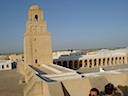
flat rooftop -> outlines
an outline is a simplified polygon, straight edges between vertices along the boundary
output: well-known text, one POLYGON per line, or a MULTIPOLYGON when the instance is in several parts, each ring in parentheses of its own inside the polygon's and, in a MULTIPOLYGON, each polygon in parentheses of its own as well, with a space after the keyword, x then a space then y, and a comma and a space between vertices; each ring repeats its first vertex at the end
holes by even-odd
POLYGON ((0 96, 23 96, 23 91, 24 85, 22 84, 20 84, 20 80, 23 80, 24 78, 22 74, 21 76, 20 72, 19 74, 15 68, 14 70, 10 70, 0 71, 0 96))
POLYGON ((50 65, 42 65, 42 67, 36 69, 40 69, 35 71, 37 72, 39 77, 43 79, 42 80, 46 81, 47 82, 51 82, 55 81, 53 82, 57 81, 55 82, 59 81, 70 80, 83 78, 95 76, 102 76, 108 74, 117 74, 128 73, 128 65, 121 65, 113 66, 103 67, 104 71, 105 70, 104 72, 100 72, 100 68, 92 68, 88 69, 84 68, 83 69, 75 70, 70 69, 60 66, 52 64, 50 65))
POLYGON ((52 64, 48 64, 50 65, 43 65, 39 67, 35 67, 31 66, 31 68, 32 68, 39 74, 44 75, 48 75, 49 74, 50 75, 55 74, 66 73, 73 72, 77 72, 74 70, 70 69, 60 66, 52 64))
MULTIPOLYGON (((128 69, 128 64, 123 64, 125 65, 112 65, 114 66, 110 65, 112 66, 108 66, 100 67, 103 68, 107 73, 107 71, 111 71, 124 70, 128 69)), ((82 73, 80 74, 87 73, 91 73, 100 72, 100 68, 99 67, 94 67, 96 68, 82 68, 77 70, 77 72, 82 73)))

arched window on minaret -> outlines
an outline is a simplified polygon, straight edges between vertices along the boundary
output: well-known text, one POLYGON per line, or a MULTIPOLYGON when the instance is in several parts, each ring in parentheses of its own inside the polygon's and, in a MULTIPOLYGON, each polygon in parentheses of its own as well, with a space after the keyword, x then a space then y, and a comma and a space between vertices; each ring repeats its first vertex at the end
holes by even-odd
POLYGON ((38 21, 38 15, 35 15, 35 20, 38 21))

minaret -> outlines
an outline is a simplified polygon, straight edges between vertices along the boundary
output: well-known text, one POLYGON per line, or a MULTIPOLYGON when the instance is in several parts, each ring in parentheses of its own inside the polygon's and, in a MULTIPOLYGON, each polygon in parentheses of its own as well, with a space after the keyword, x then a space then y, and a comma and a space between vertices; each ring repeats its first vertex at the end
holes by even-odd
POLYGON ((26 32, 24 34, 24 56, 25 64, 36 66, 37 65, 47 64, 51 64, 52 62, 52 54, 51 39, 51 35, 47 30, 47 26, 46 22, 43 17, 43 12, 38 5, 32 5, 29 10, 28 15, 28 19, 26 23, 26 32))

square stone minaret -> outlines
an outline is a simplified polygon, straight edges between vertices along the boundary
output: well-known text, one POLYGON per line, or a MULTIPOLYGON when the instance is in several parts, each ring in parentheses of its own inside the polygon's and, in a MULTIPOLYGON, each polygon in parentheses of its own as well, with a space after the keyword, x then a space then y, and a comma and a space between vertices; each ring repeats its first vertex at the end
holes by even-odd
POLYGON ((43 17, 43 12, 38 5, 32 5, 29 10, 28 15, 28 19, 26 25, 26 32, 24 34, 24 56, 25 64, 32 65, 38 65, 47 64, 51 64, 53 60, 52 59, 52 52, 51 39, 51 35, 47 30, 47 26, 46 22, 43 17))

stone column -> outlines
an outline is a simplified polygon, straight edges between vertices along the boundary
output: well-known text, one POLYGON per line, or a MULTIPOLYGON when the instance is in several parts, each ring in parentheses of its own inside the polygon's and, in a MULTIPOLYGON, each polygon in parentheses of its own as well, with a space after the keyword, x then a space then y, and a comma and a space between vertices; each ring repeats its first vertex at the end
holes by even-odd
POLYGON ((85 65, 84 67, 85 63, 83 59, 82 62, 82 68, 85 68, 85 65))
POLYGON ((69 61, 67 61, 67 68, 69 68, 69 61))
POLYGON ((109 62, 108 65, 111 65, 111 57, 107 57, 109 58, 109 62))
POLYGON ((105 65, 103 66, 107 66, 107 58, 105 58, 105 65))
POLYGON ((101 58, 100 66, 102 67, 103 65, 103 58, 101 58))
POLYGON ((99 58, 96 58, 96 67, 99 67, 99 58))
POLYGON ((74 70, 75 66, 74 68, 74 63, 75 61, 73 59, 72 64, 73 65, 72 67, 74 70))
POLYGON ((94 59, 92 59, 92 67, 96 67, 94 65, 94 59))
POLYGON ((121 57, 121 64, 123 64, 123 57, 121 57))
POLYGON ((90 68, 90 63, 88 58, 87 61, 87 67, 90 68))
POLYGON ((117 57, 113 57, 113 65, 117 65, 115 63, 116 59, 115 58, 117 57))
POLYGON ((119 57, 117 57, 117 65, 119 65, 120 64, 119 57))
POLYGON ((125 56, 124 59, 124 64, 127 64, 127 56, 125 56))

